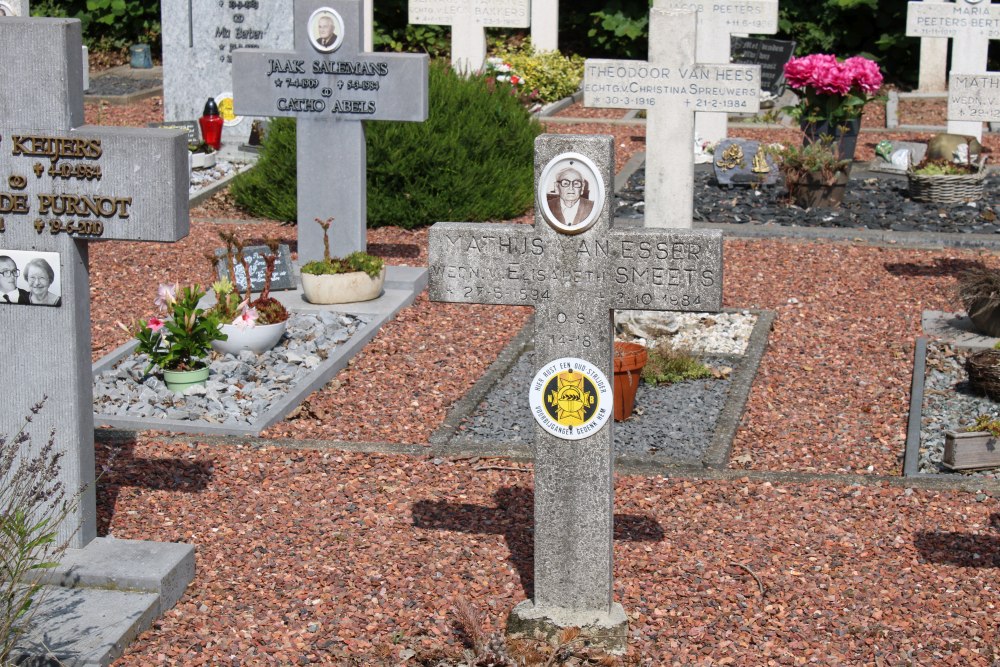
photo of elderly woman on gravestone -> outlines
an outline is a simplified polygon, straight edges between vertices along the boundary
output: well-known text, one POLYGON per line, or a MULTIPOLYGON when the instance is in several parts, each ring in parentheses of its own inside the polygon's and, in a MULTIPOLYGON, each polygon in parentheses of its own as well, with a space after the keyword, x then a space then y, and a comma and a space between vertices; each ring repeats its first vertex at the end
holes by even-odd
MULTIPOLYGON (((598 184, 598 179, 594 171, 583 159, 559 156, 547 165, 539 181, 540 184, 545 184, 544 197, 539 196, 539 203, 550 224, 558 230, 568 233, 578 233, 588 228, 596 218, 601 205, 592 195, 593 184, 598 184)), ((596 198, 602 198, 602 188, 597 188, 596 198)))
POLYGON ((39 305, 56 306, 60 305, 61 297, 49 290, 55 279, 55 272, 52 266, 45 258, 35 257, 26 264, 23 274, 29 290, 29 300, 32 305, 39 305))

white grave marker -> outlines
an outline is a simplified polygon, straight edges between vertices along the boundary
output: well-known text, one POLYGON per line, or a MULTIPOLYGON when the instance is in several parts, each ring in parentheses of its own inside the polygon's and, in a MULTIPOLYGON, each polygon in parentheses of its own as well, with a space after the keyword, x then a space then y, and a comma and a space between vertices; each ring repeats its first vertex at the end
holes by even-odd
POLYGON ((409 24, 451 25, 451 63, 457 72, 470 73, 481 70, 485 61, 486 49, 485 27, 529 27, 531 18, 530 0, 409 0, 408 8, 409 24))
MULTIPOLYGON (((949 40, 945 38, 925 37, 920 40, 919 70, 918 81, 918 92, 942 92, 946 91, 947 75, 947 64, 949 40)), ((943 2, 946 0, 922 0, 926 2, 943 2)))
POLYGON ((641 108, 647 110, 645 227, 691 227, 693 206, 693 175, 694 111, 724 114, 731 112, 755 112, 759 109, 760 81, 760 66, 699 64, 695 58, 696 12, 652 8, 650 14, 649 61, 628 61, 588 59, 585 64, 584 84, 584 107, 641 108))
POLYGON ((536 52, 551 51, 559 50, 558 35, 559 5, 558 0, 531 0, 531 39, 532 45, 536 52))
MULTIPOLYGON (((663 9, 686 10, 697 10, 697 32, 695 58, 698 63, 726 64, 730 62, 732 35, 772 34, 778 31, 778 0, 655 0, 653 7, 663 9)), ((699 110, 695 116, 695 132, 701 140, 715 143, 727 137, 728 114, 706 113, 699 110)))
MULTIPOLYGON (((986 72, 989 42, 1000 38, 1000 5, 981 0, 958 0, 954 2, 935 3, 927 2, 908 2, 906 35, 920 37, 946 37, 952 39, 952 52, 951 71, 967 74, 981 74, 986 72)), ((982 121, 948 120, 948 133, 976 136, 977 140, 982 138, 982 121)))
POLYGON ((298 255, 300 263, 323 258, 323 230, 313 221, 333 217, 331 248, 338 257, 366 248, 366 149, 362 120, 424 121, 428 113, 428 56, 424 54, 366 53, 360 49, 362 30, 362 6, 359 0, 296 0, 294 4, 295 19, 295 51, 271 52, 242 50, 234 54, 233 85, 236 112, 252 116, 281 116, 297 118, 297 165, 298 255), (332 36, 323 36, 328 20, 333 26, 332 36))
POLYGON ((949 78, 948 107, 948 120, 983 122, 1000 121, 1000 73, 972 74, 964 74, 952 72, 949 78))

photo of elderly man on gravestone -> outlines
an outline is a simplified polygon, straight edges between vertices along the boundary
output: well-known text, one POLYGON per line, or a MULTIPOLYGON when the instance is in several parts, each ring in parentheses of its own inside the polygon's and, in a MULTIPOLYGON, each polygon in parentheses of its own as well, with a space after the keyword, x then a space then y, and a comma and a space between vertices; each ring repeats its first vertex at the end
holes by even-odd
POLYGON ((314 12, 310 17, 308 25, 308 32, 312 45, 319 51, 327 53, 336 50, 342 40, 343 28, 343 21, 336 11, 328 7, 322 7, 314 12))
POLYGON ((581 159, 565 158, 551 162, 546 168, 552 175, 551 179, 540 178, 543 183, 547 182, 544 200, 545 205, 544 210, 549 220, 555 227, 564 231, 576 232, 585 230, 596 217, 595 211, 600 209, 591 198, 591 184, 596 182, 596 177, 593 172, 581 159))
POLYGON ((17 278, 21 274, 14 259, 8 255, 0 254, 0 302, 25 305, 30 304, 30 297, 28 291, 17 287, 17 278))

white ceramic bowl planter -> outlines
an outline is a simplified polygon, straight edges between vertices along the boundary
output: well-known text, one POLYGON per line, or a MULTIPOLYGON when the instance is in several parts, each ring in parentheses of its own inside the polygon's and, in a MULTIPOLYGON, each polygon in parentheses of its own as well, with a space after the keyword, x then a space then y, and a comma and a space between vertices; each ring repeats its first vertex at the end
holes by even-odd
POLYGON ((288 320, 272 324, 258 325, 252 327, 242 328, 233 324, 222 324, 222 331, 229 336, 227 340, 216 340, 211 343, 213 349, 218 352, 238 355, 241 350, 249 350, 259 355, 274 347, 285 333, 288 320))

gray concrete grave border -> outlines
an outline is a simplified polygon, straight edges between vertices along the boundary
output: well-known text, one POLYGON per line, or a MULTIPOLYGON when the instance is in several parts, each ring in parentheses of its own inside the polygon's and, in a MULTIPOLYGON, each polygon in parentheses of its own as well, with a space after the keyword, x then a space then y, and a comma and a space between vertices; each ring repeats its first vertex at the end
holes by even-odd
MULTIPOLYGON (((349 363, 378 332, 382 325, 389 321, 402 309, 411 304, 427 286, 428 274, 426 268, 392 266, 388 268, 383 295, 374 301, 350 304, 341 304, 323 307, 304 302, 298 290, 276 292, 272 295, 294 313, 329 311, 370 318, 369 322, 358 329, 353 336, 339 346, 301 382, 295 384, 285 396, 270 405, 270 409, 248 425, 229 425, 166 419, 145 419, 94 414, 95 426, 134 431, 150 430, 215 435, 258 435, 269 426, 281 420, 314 391, 322 387, 349 363)), ((92 365, 94 378, 133 352, 138 342, 132 340, 106 355, 92 365)))
MULTIPOLYGON (((937 479, 952 480, 975 480, 980 478, 964 475, 960 472, 952 473, 919 473, 919 451, 921 443, 922 412, 926 371, 926 362, 928 335, 916 338, 911 386, 911 396, 907 424, 902 473, 905 478, 937 479)), ((922 313, 921 327, 924 332, 953 346, 975 350, 993 347, 1000 339, 994 338, 976 333, 969 318, 963 313, 954 313, 927 310, 922 313)))
MULTIPOLYGON (((753 382, 767 346, 767 340, 776 316, 775 311, 752 309, 726 308, 719 312, 734 313, 749 311, 758 317, 743 355, 713 355, 733 362, 735 367, 726 401, 717 419, 711 440, 702 458, 697 460, 652 461, 647 457, 628 455, 616 455, 615 464, 634 468, 657 469, 682 469, 725 468, 728 463, 732 442, 741 419, 753 382)), ((493 388, 503 380, 522 354, 533 349, 533 315, 518 333, 503 349, 497 359, 467 393, 456 402, 428 441, 436 453, 448 455, 473 453, 478 456, 493 457, 533 458, 531 444, 506 446, 502 443, 484 443, 461 438, 459 428, 463 420, 472 414, 493 388)))

